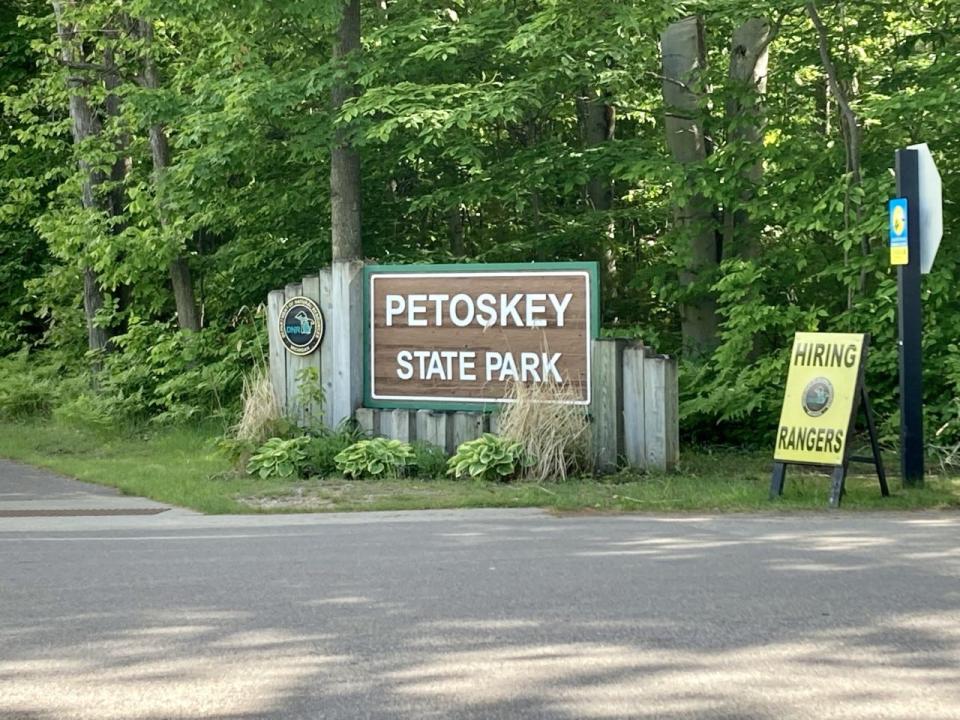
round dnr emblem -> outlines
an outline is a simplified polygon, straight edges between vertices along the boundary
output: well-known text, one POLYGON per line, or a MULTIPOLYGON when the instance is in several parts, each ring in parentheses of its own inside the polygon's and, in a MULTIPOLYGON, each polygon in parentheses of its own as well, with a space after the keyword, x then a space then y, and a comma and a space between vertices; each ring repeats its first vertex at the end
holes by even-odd
POLYGON ((324 321, 321 311, 314 301, 306 297, 298 296, 287 301, 283 306, 279 314, 279 328, 281 341, 290 353, 301 356, 309 355, 316 350, 322 339, 324 331, 324 321))
POLYGON ((807 415, 814 417, 820 416, 826 412, 832 404, 834 397, 834 389, 831 383, 827 378, 821 377, 817 377, 808 383, 803 392, 802 401, 803 408, 807 415))

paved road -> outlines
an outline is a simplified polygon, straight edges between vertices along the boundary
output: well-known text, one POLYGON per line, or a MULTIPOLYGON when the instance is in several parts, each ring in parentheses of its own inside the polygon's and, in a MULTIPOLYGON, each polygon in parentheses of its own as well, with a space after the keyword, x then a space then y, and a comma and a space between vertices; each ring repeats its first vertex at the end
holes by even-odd
POLYGON ((115 489, 65 478, 44 470, 6 460, 0 459, 0 518, 12 516, 36 516, 46 514, 57 514, 69 516, 121 513, 133 515, 138 514, 153 514, 167 510, 168 506, 147 499, 122 495, 115 489))
POLYGON ((361 718, 533 718, 900 719, 960 719, 960 516, 953 514, 858 515, 552 517, 536 511, 464 511, 351 515, 204 517, 175 509, 153 516, 0 518, 0 718, 31 720, 74 718, 101 720, 361 718))

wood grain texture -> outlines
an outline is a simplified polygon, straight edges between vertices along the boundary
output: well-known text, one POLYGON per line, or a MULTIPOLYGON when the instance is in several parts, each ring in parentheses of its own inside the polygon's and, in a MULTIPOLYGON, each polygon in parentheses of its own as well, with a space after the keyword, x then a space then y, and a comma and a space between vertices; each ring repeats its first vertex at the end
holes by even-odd
POLYGON ((334 311, 332 269, 328 267, 320 270, 318 277, 319 285, 319 306, 324 316, 326 325, 326 335, 318 351, 320 363, 321 383, 325 397, 323 422, 326 427, 334 429, 335 425, 332 421, 333 414, 331 408, 336 378, 334 369, 335 365, 335 359, 332 345, 334 341, 331 330, 337 325, 338 321, 334 311))
POLYGON ((381 411, 376 409, 364 408, 358 408, 355 413, 355 418, 358 425, 365 435, 372 437, 377 437, 381 435, 381 425, 380 421, 381 415, 381 411))
POLYGON ((330 412, 327 423, 334 427, 344 420, 352 417, 355 410, 362 402, 362 362, 363 358, 362 297, 362 262, 335 262, 332 267, 332 320, 329 334, 330 346, 333 357, 333 369, 334 381, 331 398, 328 404, 330 412))
POLYGON ((380 423, 382 436, 406 442, 416 441, 416 412, 404 409, 382 410, 380 423))
MULTIPOLYGON (((588 274, 581 271, 550 273, 517 272, 496 277, 477 273, 436 273, 425 276, 374 273, 371 277, 371 355, 373 363, 371 378, 372 396, 376 399, 401 399, 424 398, 457 400, 472 399, 501 400, 507 393, 509 378, 497 371, 487 372, 487 352, 512 353, 519 365, 520 352, 535 353, 541 358, 537 373, 544 368, 543 355, 561 354, 555 366, 561 381, 575 390, 584 402, 588 396, 588 358, 590 335, 590 283, 588 274), (484 292, 493 295, 499 308, 501 295, 511 297, 517 294, 555 294, 560 300, 569 292, 572 298, 563 313, 564 327, 558 327, 556 310, 547 299, 542 300, 543 311, 534 317, 547 323, 545 327, 518 327, 511 314, 506 326, 500 324, 487 328, 478 321, 464 327, 454 325, 446 313, 442 314, 440 327, 436 325, 435 303, 422 319, 430 320, 426 327, 410 326, 407 315, 394 316, 389 327, 386 321, 386 298, 388 294, 408 297, 412 294, 468 295, 474 303, 484 292), (403 350, 473 352, 473 369, 465 368, 465 374, 475 374, 475 379, 462 379, 458 362, 454 360, 452 377, 420 378, 418 362, 413 378, 404 380, 397 374, 403 370, 396 357, 403 350)), ((525 302, 521 301, 517 308, 522 321, 526 321, 525 302)))
POLYGON ((640 469, 646 469, 646 437, 644 399, 644 360, 646 356, 646 350, 640 343, 625 348, 623 354, 623 401, 624 435, 624 453, 627 463, 640 469))
POLYGON ((437 412, 430 410, 417 410, 416 415, 416 441, 426 443, 441 448, 446 454, 452 454, 453 432, 453 413, 437 412))
POLYGON ((282 411, 286 413, 286 351, 280 338, 279 325, 279 314, 284 301, 284 290, 275 290, 268 293, 267 308, 268 352, 269 376, 277 402, 282 411))
POLYGON ((646 468, 664 471, 674 468, 679 458, 678 397, 676 359, 661 356, 655 356, 644 359, 644 393, 646 452, 646 468))
MULTIPOLYGON (((325 327, 327 317, 327 313, 323 311, 320 301, 320 278, 316 275, 302 278, 302 295, 314 301, 321 310, 325 327)), ((320 345, 313 353, 302 358, 301 367, 310 368, 316 371, 317 379, 322 389, 323 384, 322 353, 324 349, 324 343, 322 339, 320 345)), ((309 403, 303 410, 303 419, 306 424, 322 423, 324 419, 326 402, 326 392, 324 389, 324 401, 320 403, 309 403)))
MULTIPOLYGON (((300 424, 305 423, 305 416, 304 409, 300 401, 299 384, 298 375, 301 369, 307 366, 306 357, 296 355, 285 351, 286 377, 286 412, 300 424)), ((285 286, 284 297, 285 302, 302 295, 302 283, 292 283, 285 286)))
POLYGON ((593 400, 590 411, 592 422, 592 439, 595 470, 601 474, 616 471, 623 449, 623 393, 622 356, 626 341, 618 339, 599 339, 593 341, 593 400))
POLYGON ((453 428, 452 451, 455 452, 458 447, 465 442, 479 438, 486 431, 487 421, 487 417, 484 413, 462 412, 457 412, 453 414, 453 428))

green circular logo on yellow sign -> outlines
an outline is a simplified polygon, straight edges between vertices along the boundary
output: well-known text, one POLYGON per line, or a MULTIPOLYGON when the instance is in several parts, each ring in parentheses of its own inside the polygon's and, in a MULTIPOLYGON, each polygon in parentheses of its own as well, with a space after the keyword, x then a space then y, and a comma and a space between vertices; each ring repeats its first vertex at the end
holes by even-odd
POLYGON ((817 377, 809 382, 804 389, 802 397, 802 405, 806 414, 811 417, 818 417, 824 414, 828 410, 832 403, 834 398, 834 389, 832 384, 826 377, 817 377))

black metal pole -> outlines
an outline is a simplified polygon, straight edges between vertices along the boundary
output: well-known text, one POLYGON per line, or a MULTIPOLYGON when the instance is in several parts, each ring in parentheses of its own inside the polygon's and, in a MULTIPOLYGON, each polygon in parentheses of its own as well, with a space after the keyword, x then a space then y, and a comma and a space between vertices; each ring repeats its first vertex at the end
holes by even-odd
POLYGON ((918 487, 923 485, 924 471, 923 397, 922 380, 922 326, 920 244, 919 154, 917 150, 905 149, 896 151, 897 196, 907 199, 907 226, 908 264, 898 266, 898 308, 901 433, 901 471, 904 485, 918 487))

